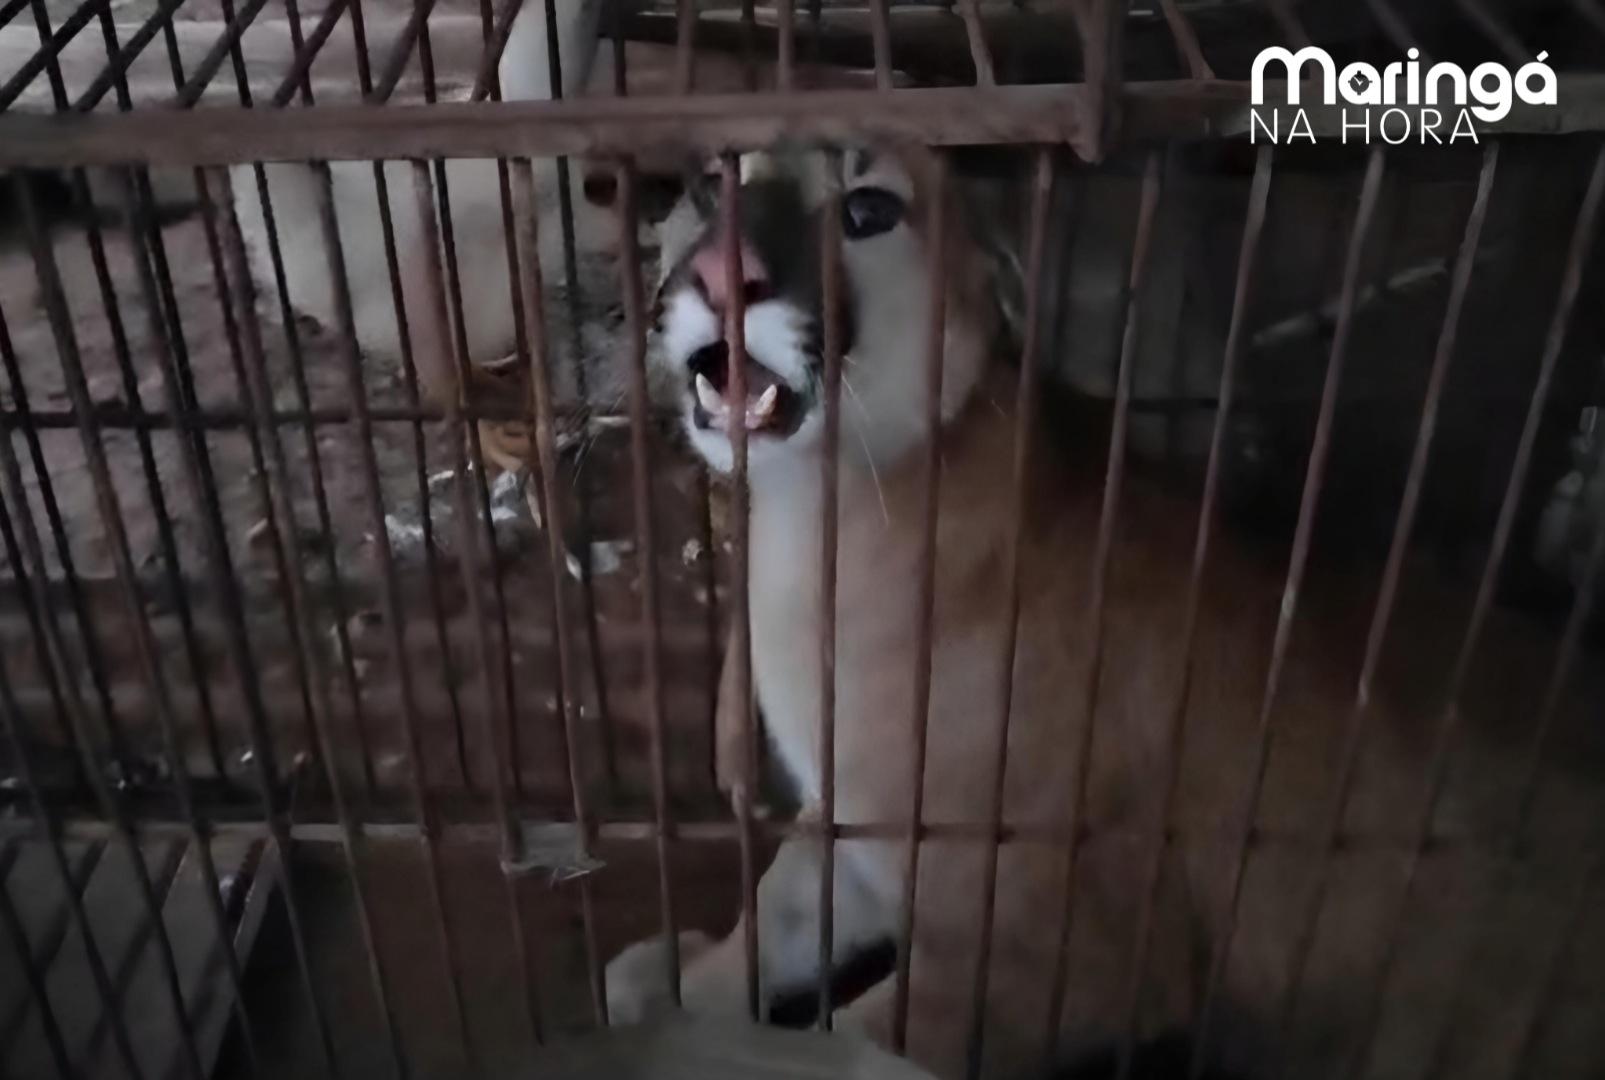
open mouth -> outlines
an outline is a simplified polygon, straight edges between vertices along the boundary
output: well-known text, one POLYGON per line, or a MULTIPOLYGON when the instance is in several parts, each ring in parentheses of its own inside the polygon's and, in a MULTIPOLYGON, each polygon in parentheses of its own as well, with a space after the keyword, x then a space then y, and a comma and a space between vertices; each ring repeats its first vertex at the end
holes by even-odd
POLYGON ((777 375, 749 355, 746 364, 746 402, 736 402, 731 394, 729 352, 723 341, 697 349, 688 362, 694 401, 693 419, 699 429, 729 431, 733 423, 742 422, 749 434, 785 438, 796 432, 807 412, 804 397, 790 387, 777 375))

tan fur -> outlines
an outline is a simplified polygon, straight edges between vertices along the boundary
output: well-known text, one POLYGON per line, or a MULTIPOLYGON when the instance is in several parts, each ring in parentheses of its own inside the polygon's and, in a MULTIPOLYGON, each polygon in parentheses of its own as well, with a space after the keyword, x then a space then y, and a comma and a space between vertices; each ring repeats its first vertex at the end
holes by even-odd
MULTIPOLYGON (((1008 740, 1004 819, 1013 826, 1063 826, 1070 818, 1083 726, 1095 724, 1085 822, 1094 832, 1081 851, 1061 1051, 1071 1053, 1118 1038, 1168 727, 1181 686, 1183 609, 1198 506, 1129 468, 1119 504, 1095 716, 1086 715, 1093 636, 1091 581, 1104 482, 1103 437, 1091 420, 1086 431, 1039 438, 1029 488, 1020 622, 1008 740)), ((1190 1022, 1204 965, 1225 911, 1232 835, 1251 771, 1271 641, 1284 598, 1285 552, 1255 550, 1223 532, 1215 543, 1204 590, 1179 796, 1170 823, 1182 839, 1168 851, 1142 1009, 1144 1031, 1190 1022)), ((1314 574, 1304 590, 1272 720, 1274 739, 1258 823, 1267 838, 1251 858, 1218 1044, 1243 1067, 1267 1071, 1293 934, 1313 884, 1311 846, 1318 835, 1355 693, 1359 653, 1375 594, 1374 577, 1314 574)), ((924 820, 941 824, 987 821, 998 732, 1015 413, 1013 372, 986 364, 941 434, 941 486, 924 820)), ((904 823, 910 814, 924 450, 919 446, 871 473, 845 452, 841 469, 837 643, 836 818, 841 824, 904 823)), ((754 679, 769 736, 807 799, 818 797, 819 461, 817 447, 753 475, 750 584, 754 679)), ((1346 821, 1350 831, 1402 841, 1410 832, 1449 663, 1464 627, 1465 596, 1412 567, 1368 717, 1369 743, 1346 821)), ((1043 1047, 1055 944, 1064 909, 1065 849, 1024 841, 1004 846, 999 864, 984 1042, 987 1076, 1033 1075, 1043 1047)), ((963 1076, 984 889, 984 844, 933 838, 922 847, 915 919, 908 1049, 941 1077, 963 1076)), ((1339 853, 1283 1074, 1327 1076, 1357 1011, 1398 894, 1400 856, 1361 851, 1339 853)), ((1554 641, 1519 619, 1495 612, 1467 695, 1461 777, 1505 779, 1454 785, 1438 821, 1444 831, 1490 833, 1510 804, 1514 736, 1498 729, 1527 720, 1547 672, 1554 641)), ((760 885, 758 931, 765 994, 814 978, 819 843, 788 840, 760 885)), ((836 955, 897 933, 905 844, 846 839, 837 845, 836 955)), ((744 1006, 742 926, 721 942, 694 947, 684 975, 688 1008, 739 1012, 744 1006)), ((986 287, 958 214, 950 214, 949 350, 957 322, 986 319, 986 287)), ((1378 1074, 1404 1073, 1425 1051, 1408 1037, 1433 1025, 1447 988, 1403 1000, 1405 1034, 1385 1027, 1378 1074)), ((620 1019, 640 1015, 660 993, 643 961, 639 945, 614 970, 609 994, 620 1019)), ((1510 927, 1511 955, 1530 984, 1561 889, 1558 874, 1535 893, 1548 919, 1510 927)), ((841 1011, 839 1023, 890 1040, 894 994, 890 979, 841 1011)), ((1581 827, 1599 810, 1596 786, 1574 774, 1560 778, 1554 821, 1581 827)), ((1427 897, 1457 881, 1486 889, 1492 877, 1482 861, 1459 873, 1433 862, 1423 872, 1427 897)), ((1516 995, 1493 993, 1491 1024, 1513 1030, 1516 995)), ((1568 707, 1599 709, 1599 678, 1589 672, 1568 707)), ((1448 974, 1454 942, 1425 956, 1425 970, 1448 974)), ((947 356, 950 379, 971 358, 947 356)))

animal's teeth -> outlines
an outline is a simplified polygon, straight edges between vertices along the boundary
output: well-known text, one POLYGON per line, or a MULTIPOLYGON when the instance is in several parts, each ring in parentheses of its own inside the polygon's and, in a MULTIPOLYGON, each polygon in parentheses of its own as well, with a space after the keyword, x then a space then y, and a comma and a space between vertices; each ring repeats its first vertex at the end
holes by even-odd
POLYGON ((723 415, 727 410, 724 400, 717 390, 703 374, 699 373, 695 376, 694 384, 699 402, 704 410, 714 417, 723 415))
POLYGON ((767 418, 773 411, 778 399, 778 384, 771 384, 759 397, 750 409, 751 413, 761 419, 767 418))

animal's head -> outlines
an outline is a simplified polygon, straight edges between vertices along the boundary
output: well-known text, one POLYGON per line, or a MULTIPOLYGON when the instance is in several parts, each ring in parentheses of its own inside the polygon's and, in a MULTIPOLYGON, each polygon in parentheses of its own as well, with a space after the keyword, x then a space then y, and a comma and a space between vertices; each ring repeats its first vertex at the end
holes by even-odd
POLYGON ((823 421, 824 314, 821 268, 827 200, 840 190, 841 287, 837 299, 842 352, 842 454, 883 465, 923 442, 926 432, 926 364, 935 266, 932 231, 933 206, 941 216, 946 255, 943 414, 950 418, 968 399, 989 356, 998 326, 995 265, 983 257, 956 185, 940 182, 934 158, 923 151, 780 150, 741 157, 738 208, 748 400, 734 401, 723 324, 733 284, 726 279, 720 178, 716 169, 697 177, 663 229, 663 269, 657 300, 657 359, 664 382, 675 387, 685 427, 696 450, 721 472, 732 466, 729 426, 743 423, 748 431, 749 463, 755 471, 806 455, 820 446, 823 421))

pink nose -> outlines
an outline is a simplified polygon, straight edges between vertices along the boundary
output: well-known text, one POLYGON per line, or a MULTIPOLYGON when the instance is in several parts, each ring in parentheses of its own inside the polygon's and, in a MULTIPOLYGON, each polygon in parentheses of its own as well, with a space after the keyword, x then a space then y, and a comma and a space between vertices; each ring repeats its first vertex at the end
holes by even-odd
MULTIPOLYGON (((723 243, 717 238, 713 238, 702 246, 691 258, 690 270, 713 308, 717 311, 723 311, 729 300, 729 278, 723 256, 723 243)), ((743 297, 746 304, 756 303, 767 297, 769 281, 766 267, 755 249, 744 240, 741 244, 741 272, 743 297)))

